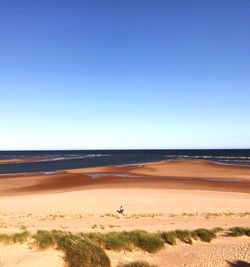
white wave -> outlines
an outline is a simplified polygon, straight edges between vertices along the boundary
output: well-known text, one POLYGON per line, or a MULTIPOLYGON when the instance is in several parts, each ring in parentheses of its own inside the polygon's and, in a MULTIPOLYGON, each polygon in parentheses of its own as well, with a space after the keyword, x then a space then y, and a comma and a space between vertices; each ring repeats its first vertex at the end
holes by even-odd
POLYGON ((67 160, 80 159, 89 158, 104 157, 108 157, 111 155, 107 154, 87 154, 89 155, 73 156, 68 157, 68 155, 64 157, 60 157, 56 158, 48 159, 50 162, 50 160, 54 161, 63 160, 67 160))

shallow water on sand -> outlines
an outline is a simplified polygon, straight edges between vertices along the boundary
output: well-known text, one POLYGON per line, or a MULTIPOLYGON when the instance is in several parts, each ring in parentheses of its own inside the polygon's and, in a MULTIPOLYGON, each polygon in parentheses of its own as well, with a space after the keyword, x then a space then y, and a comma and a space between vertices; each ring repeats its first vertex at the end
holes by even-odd
POLYGON ((79 168, 103 166, 138 164, 147 162, 181 160, 207 160, 223 164, 232 164, 246 166, 250 166, 250 149, 236 149, 232 150, 89 150, 45 151, 0 151, 0 174, 30 172, 50 172, 59 170, 63 170, 79 168))

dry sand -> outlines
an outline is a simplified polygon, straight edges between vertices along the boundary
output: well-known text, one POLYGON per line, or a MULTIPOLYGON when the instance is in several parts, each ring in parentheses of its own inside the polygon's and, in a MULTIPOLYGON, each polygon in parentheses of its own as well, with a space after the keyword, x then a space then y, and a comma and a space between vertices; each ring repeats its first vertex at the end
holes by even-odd
POLYGON ((250 205, 250 199, 249 194, 243 193, 220 192, 210 191, 152 189, 123 189, 95 189, 83 191, 64 192, 56 193, 30 194, 19 196, 7 196, 1 197, 0 206, 0 217, 2 226, 18 228, 21 224, 33 229, 40 228, 59 229, 61 228, 73 231, 90 231, 94 224, 98 225, 97 229, 105 228, 105 230, 115 229, 116 230, 131 230, 136 228, 140 228, 151 231, 166 230, 180 228, 182 229, 187 228, 191 229, 199 227, 230 226, 240 225, 245 226, 249 225, 250 217, 249 209, 250 205), (125 216, 118 216, 115 210, 119 207, 120 203, 125 205, 125 216), (219 214, 225 212, 227 214, 219 214))
MULTIPOLYGON (((144 229, 151 231, 178 229, 193 229, 201 227, 210 228, 217 226, 227 227, 236 226, 250 226, 250 167, 244 167, 220 165, 204 161, 180 161, 176 162, 164 162, 143 164, 143 166, 132 166, 80 169, 61 172, 49 175, 38 174, 0 175, 0 232, 16 231, 21 225, 25 225, 32 231, 39 229, 63 229, 71 231, 116 231, 138 229, 144 229), (125 216, 116 214, 116 209, 121 205, 125 206, 125 216)), ((148 254, 149 261, 162 266, 229 266, 226 260, 230 261, 244 259, 243 250, 249 246, 249 238, 236 238, 222 237, 210 244, 198 243, 192 246, 182 244, 165 250, 154 256, 148 254), (231 254, 232 249, 237 251, 231 254)), ((127 260, 127 256, 134 258, 141 257, 142 252, 133 252, 130 256, 111 252, 114 263, 117 258, 127 260)), ((5 261, 9 251, 4 259, 2 255, 4 247, 0 247, 0 266, 10 266, 5 261)), ((53 254, 51 261, 58 261, 58 254, 53 254)), ((250 261, 248 253, 244 261, 250 261)), ((45 258, 51 254, 40 254, 45 258)), ((60 266, 58 262, 52 266, 60 266)), ((27 252, 26 247, 21 248, 27 252)), ((14 254, 15 249, 11 249, 14 254)), ((32 266, 27 264, 22 266, 32 266)))
POLYGON ((208 267, 212 266, 221 267, 250 267, 246 264, 250 261, 250 247, 249 238, 243 237, 239 238, 229 237, 223 237, 223 236, 209 243, 204 243, 198 242, 192 245, 184 244, 179 244, 175 246, 168 246, 163 250, 154 255, 144 252, 139 251, 122 253, 111 252, 107 252, 115 266, 122 262, 130 262, 133 260, 140 260, 142 259, 152 264, 155 264, 159 267, 180 267, 184 266, 189 267, 208 267), (241 265, 231 265, 236 263, 236 261, 241 261, 241 265))
POLYGON ((13 245, 0 245, 0 266, 3 267, 60 267, 64 267, 63 253, 52 249, 41 251, 42 250, 31 249, 28 244, 17 244, 13 245))

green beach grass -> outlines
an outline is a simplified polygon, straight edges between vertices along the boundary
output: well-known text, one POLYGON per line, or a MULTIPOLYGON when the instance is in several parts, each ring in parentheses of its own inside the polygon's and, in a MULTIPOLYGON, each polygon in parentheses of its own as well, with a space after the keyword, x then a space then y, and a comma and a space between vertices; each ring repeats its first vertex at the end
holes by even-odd
POLYGON ((2 233, 0 235, 0 242, 4 243, 5 244, 22 243, 26 242, 27 241, 30 236, 31 238, 31 233, 28 231, 27 230, 17 233, 8 234, 2 233))
POLYGON ((123 264, 116 267, 157 267, 156 265, 152 265, 144 261, 135 261, 125 264, 123 264))
MULTIPOLYGON (((0 235, 0 243, 8 245, 16 243, 23 243, 27 241, 38 249, 45 250, 43 249, 53 248, 64 252, 64 259, 68 267, 110 267, 111 265, 110 260, 104 250, 121 251, 131 251, 135 249, 139 249, 152 254, 157 252, 164 248, 165 244, 172 245, 176 245, 177 241, 186 243, 191 245, 195 241, 210 242, 217 237, 216 233, 225 231, 230 236, 250 236, 250 227, 234 227, 227 229, 217 227, 210 230, 202 228, 190 231, 186 230, 164 231, 156 233, 151 233, 141 230, 100 233, 102 232, 80 233, 73 233, 60 230, 54 230, 50 231, 46 230, 38 230, 33 235, 27 230, 16 233, 7 234, 2 232, 0 235)), ((136 261, 118 266, 121 267, 153 267, 145 262, 136 261)))
POLYGON ((233 227, 229 229, 231 232, 233 237, 234 236, 242 236, 247 235, 245 236, 250 236, 250 227, 233 227))

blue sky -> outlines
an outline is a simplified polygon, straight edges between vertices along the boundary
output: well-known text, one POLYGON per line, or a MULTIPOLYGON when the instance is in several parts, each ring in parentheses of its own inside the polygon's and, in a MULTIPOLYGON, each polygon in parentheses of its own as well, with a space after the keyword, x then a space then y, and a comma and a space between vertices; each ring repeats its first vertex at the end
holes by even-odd
POLYGON ((0 2, 0 149, 89 149, 122 148, 250 148, 250 0, 218 0, 202 1, 198 0, 182 1, 138 0, 76 1, 55 0, 31 1, 10 0, 0 2))

